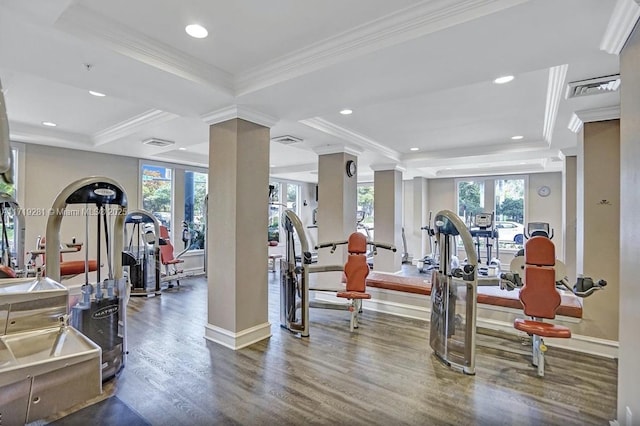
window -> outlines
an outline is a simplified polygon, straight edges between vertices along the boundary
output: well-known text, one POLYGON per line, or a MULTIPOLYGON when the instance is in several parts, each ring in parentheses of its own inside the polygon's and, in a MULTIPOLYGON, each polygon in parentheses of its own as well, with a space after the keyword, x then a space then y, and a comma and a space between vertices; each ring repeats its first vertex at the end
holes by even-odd
POLYGON ((188 234, 183 235, 183 241, 186 245, 190 241, 188 248, 191 250, 204 249, 205 228, 204 207, 204 202, 208 187, 208 174, 194 171, 185 171, 185 201, 184 220, 188 230, 188 234))
POLYGON ((366 184, 359 184, 357 190, 357 230, 367 236, 371 240, 373 240, 374 222, 374 186, 371 182, 366 184))
POLYGON ((522 176, 515 178, 495 179, 495 197, 496 227, 499 233, 499 238, 500 248, 512 248, 517 249, 522 248, 524 240, 524 212, 525 180, 522 176))
POLYGON ((295 183, 274 181, 270 183, 269 193, 270 197, 268 232, 268 242, 279 242, 281 233, 280 224, 280 219, 282 212, 286 209, 290 209, 300 216, 300 209, 301 185, 295 183))
POLYGON ((485 185, 483 180, 472 180, 468 181, 458 181, 457 186, 457 210, 459 215, 468 226, 471 222, 471 218, 477 214, 485 211, 484 204, 484 189, 485 185))
MULTIPOLYGON (((12 259, 15 259, 16 253, 16 243, 17 245, 15 229, 17 224, 14 215, 14 208, 2 209, 2 223, 5 227, 6 231, 6 245, 5 242, 5 235, 0 235, 1 240, 2 242, 1 249, 3 260, 2 258, 3 264, 6 259, 4 259, 5 250, 9 250, 7 252, 12 259)), ((18 165, 18 150, 14 148, 12 149, 13 163, 13 184, 7 184, 0 178, 0 191, 9 195, 15 199, 17 198, 17 190, 16 192, 18 173, 17 169, 18 165)))
POLYGON ((495 177, 464 179, 456 180, 457 196, 457 213, 469 227, 472 223, 473 218, 476 214, 484 212, 489 213, 494 213, 494 227, 498 232, 499 250, 510 249, 517 250, 523 247, 525 216, 525 196, 526 178, 522 176, 495 177))
POLYGON ((166 226, 169 231, 171 231, 172 213, 173 172, 172 168, 162 166, 143 164, 141 168, 142 170, 142 203, 143 209, 149 211, 157 218, 161 225, 166 226))

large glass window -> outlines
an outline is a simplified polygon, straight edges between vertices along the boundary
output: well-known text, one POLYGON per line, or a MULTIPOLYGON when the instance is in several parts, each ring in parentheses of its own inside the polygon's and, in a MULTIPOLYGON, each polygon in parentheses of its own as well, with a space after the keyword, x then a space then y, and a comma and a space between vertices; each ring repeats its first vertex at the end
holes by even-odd
POLYGON ((205 222, 204 213, 204 202, 208 186, 208 174, 194 171, 185 171, 185 203, 184 220, 188 234, 183 235, 185 244, 189 244, 189 250, 204 249, 205 222))
POLYGON ((281 233, 280 224, 280 219, 282 212, 286 209, 292 209, 296 214, 300 215, 300 209, 301 185, 296 183, 274 181, 270 183, 269 191, 270 198, 268 232, 268 242, 279 242, 281 233))
POLYGON ((142 204, 144 209, 150 212, 171 232, 172 212, 173 172, 172 168, 162 166, 142 164, 142 204))
POLYGON ((484 200, 484 180, 470 180, 468 181, 458 181, 457 186, 457 204, 458 214, 466 224, 470 225, 471 218, 477 214, 485 211, 484 200))
POLYGON ((359 184, 357 188, 357 230, 367 236, 369 239, 373 240, 374 226, 374 187, 373 183, 367 183, 363 184, 359 184))
MULTIPOLYGON (((1 245, 1 250, 4 260, 5 251, 9 254, 11 258, 15 259, 16 253, 16 235, 15 230, 17 225, 15 220, 14 211, 12 208, 2 209, 2 217, 0 218, 5 228, 6 234, 0 235, 1 245)), ((18 165, 18 154, 17 149, 12 149, 13 163, 13 184, 9 184, 0 179, 0 191, 7 194, 16 199, 17 191, 17 181, 18 173, 17 169, 18 165)))
POLYGON ((507 249, 517 250, 523 247, 525 216, 525 195, 526 179, 522 176, 514 176, 512 177, 495 177, 464 179, 457 180, 457 212, 467 225, 471 227, 475 215, 479 213, 494 213, 494 227, 498 232, 498 239, 500 250, 507 249), (485 198, 488 204, 485 206, 485 198))
POLYGON ((525 178, 505 178, 505 179, 495 179, 495 196, 496 228, 499 234, 499 240, 501 248, 522 248, 524 228, 525 220, 524 222, 525 178))

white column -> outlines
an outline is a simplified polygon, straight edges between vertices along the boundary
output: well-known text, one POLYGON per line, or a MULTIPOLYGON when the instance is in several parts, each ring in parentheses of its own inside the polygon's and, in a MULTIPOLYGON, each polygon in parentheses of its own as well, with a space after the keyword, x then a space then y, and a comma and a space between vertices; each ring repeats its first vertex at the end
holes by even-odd
POLYGON ((574 155, 567 155, 564 160, 562 181, 563 185, 563 245, 564 249, 563 258, 570 282, 575 282, 576 276, 576 208, 577 196, 576 192, 577 188, 577 157, 574 155))
POLYGON ((371 165, 374 172, 374 240, 378 242, 393 244, 398 250, 394 253, 384 249, 378 250, 378 254, 374 259, 374 269, 378 271, 395 272, 401 270, 401 264, 403 247, 402 238, 402 169, 394 165, 371 165))
POLYGON ((269 337, 271 333, 268 320, 267 245, 270 127, 238 118, 233 118, 210 126, 209 171, 209 199, 207 239, 208 243, 208 323, 205 328, 205 338, 233 349, 238 349, 269 337))
POLYGON ((428 239, 427 233, 420 229, 424 226, 428 225, 428 213, 427 209, 428 191, 428 179, 421 177, 415 177, 413 180, 413 201, 412 205, 413 213, 413 220, 408 230, 405 226, 405 234, 412 236, 410 248, 410 252, 414 253, 414 262, 429 254, 428 239))
MULTIPOLYGON (((347 172, 347 163, 351 161, 357 166, 357 158, 353 152, 346 152, 343 147, 336 147, 332 150, 325 150, 318 157, 318 211, 317 215, 318 235, 318 243, 346 240, 350 234, 356 231, 357 189, 357 175, 350 176, 347 172)), ((335 253, 331 254, 328 249, 323 249, 318 252, 318 264, 343 264, 346 260, 346 246, 339 246, 335 253)))

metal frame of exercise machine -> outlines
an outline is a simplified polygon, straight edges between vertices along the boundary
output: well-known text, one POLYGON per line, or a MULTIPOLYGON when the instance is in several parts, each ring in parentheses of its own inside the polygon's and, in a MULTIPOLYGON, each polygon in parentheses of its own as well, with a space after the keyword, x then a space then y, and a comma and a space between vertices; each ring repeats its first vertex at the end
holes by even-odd
POLYGON ((115 181, 106 177, 88 177, 73 182, 59 193, 54 202, 47 222, 45 260, 46 275, 55 281, 60 282, 60 229, 66 207, 71 204, 86 204, 85 240, 88 244, 89 225, 88 205, 97 205, 97 258, 100 265, 101 245, 101 226, 104 226, 109 271, 107 279, 102 282, 100 276, 100 267, 96 271, 97 278, 95 284, 89 283, 88 272, 88 246, 85 255, 85 283, 82 287, 82 300, 72 308, 71 325, 102 347, 102 376, 103 380, 113 377, 124 367, 127 353, 126 322, 126 306, 128 299, 126 283, 123 272, 121 251, 124 244, 124 225, 127 203, 127 197, 123 188, 115 181), (109 213, 106 207, 112 205, 116 207, 112 232, 113 239, 109 242, 109 213))
POLYGON ((160 246, 164 241, 159 238, 160 230, 160 223, 154 215, 146 210, 139 209, 137 210, 129 211, 125 218, 124 239, 129 242, 122 254, 123 258, 123 266, 128 267, 128 277, 131 284, 131 296, 161 295, 160 280, 161 273, 160 252, 160 246), (133 224, 130 236, 126 224, 133 224), (137 237, 137 244, 133 245, 133 238, 137 237), (149 229, 145 230, 146 226, 151 226, 153 230, 149 229), (152 239, 148 237, 152 232, 152 239))
POLYGON ((434 270, 432 278, 431 301, 430 344, 436 356, 449 366, 470 375, 475 374, 476 333, 478 270, 478 261, 474 247, 474 243, 469 230, 460 217, 450 210, 442 210, 435 215, 435 235, 440 251, 440 261, 438 269, 434 270), (461 238, 467 257, 467 264, 461 268, 452 266, 452 261, 458 249, 456 238, 461 238))

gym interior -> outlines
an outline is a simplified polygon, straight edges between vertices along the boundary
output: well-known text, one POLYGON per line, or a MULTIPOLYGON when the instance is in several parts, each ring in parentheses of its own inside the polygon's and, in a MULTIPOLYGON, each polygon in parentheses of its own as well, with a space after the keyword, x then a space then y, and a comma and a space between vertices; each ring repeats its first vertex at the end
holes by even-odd
POLYGON ((636 212, 640 210, 637 172, 640 168, 640 4, 635 0, 422 0, 326 2, 256 1, 221 2, 11 0, 0 2, 0 205, 2 249, 0 271, 0 424, 190 424, 461 424, 640 425, 640 333, 640 292, 634 272, 640 249, 636 212))

